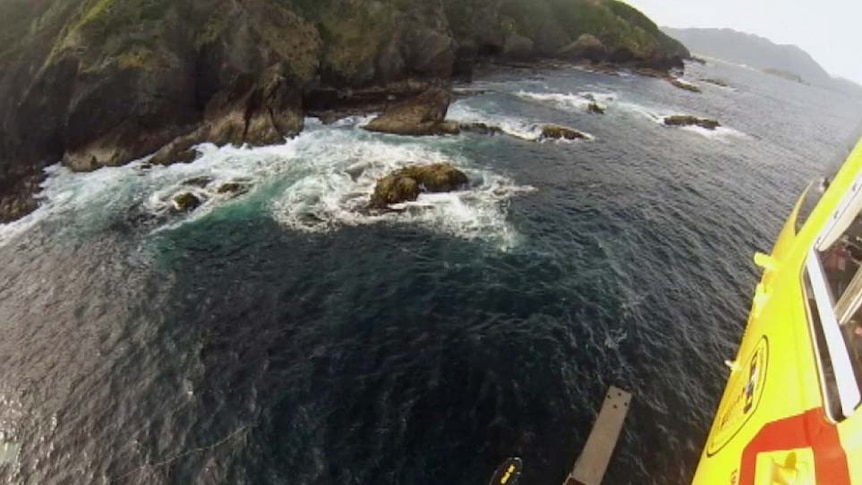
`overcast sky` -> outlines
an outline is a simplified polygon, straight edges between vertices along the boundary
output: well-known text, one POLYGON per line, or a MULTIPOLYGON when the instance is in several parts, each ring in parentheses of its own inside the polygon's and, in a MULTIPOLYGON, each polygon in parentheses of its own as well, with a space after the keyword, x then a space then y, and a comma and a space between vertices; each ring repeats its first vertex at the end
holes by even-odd
POLYGON ((727 27, 765 37, 779 44, 795 44, 810 54, 831 74, 847 78, 862 84, 862 0, 628 0, 624 0, 645 13, 661 26, 680 27, 727 27))

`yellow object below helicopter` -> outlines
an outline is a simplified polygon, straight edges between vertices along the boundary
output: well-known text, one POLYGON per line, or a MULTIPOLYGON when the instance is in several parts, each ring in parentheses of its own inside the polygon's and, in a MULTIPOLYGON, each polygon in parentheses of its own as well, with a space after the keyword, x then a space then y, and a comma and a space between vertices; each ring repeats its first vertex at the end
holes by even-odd
POLYGON ((727 363, 731 372, 693 481, 694 485, 793 485, 812 484, 831 485, 862 484, 862 304, 862 144, 861 140, 834 177, 813 182, 801 197, 780 234, 771 255, 757 254, 754 262, 765 271, 757 287, 744 337, 735 360, 727 363))

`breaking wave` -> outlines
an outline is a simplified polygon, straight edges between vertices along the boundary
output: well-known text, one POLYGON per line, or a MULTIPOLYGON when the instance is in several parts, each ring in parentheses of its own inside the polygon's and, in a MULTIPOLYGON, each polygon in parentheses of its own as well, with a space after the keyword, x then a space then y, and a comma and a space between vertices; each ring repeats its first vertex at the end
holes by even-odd
POLYGON ((450 106, 447 118, 458 123, 482 123, 499 127, 502 131, 511 136, 532 141, 537 139, 541 134, 541 126, 537 123, 520 118, 507 115, 494 113, 486 110, 476 108, 463 101, 458 101, 450 106))
POLYGON ((473 165, 470 160, 445 154, 433 145, 414 143, 393 143, 384 137, 361 134, 351 130, 318 130, 301 137, 295 142, 297 152, 293 168, 294 174, 285 185, 283 192, 273 200, 272 211, 276 220, 291 229, 308 232, 327 232, 342 226, 358 226, 384 222, 400 224, 417 224, 461 238, 491 240, 504 249, 512 248, 518 235, 508 222, 505 207, 508 200, 517 194, 534 190, 530 187, 516 185, 510 178, 473 165), (450 160, 468 175, 471 184, 462 191, 442 194, 422 194, 417 201, 392 206, 392 212, 380 213, 368 210, 368 202, 378 179, 398 169, 414 164, 426 164, 450 160))
POLYGON ((576 110, 579 111, 587 111, 588 107, 593 103, 597 103, 606 107, 613 104, 617 101, 617 96, 615 93, 581 92, 576 94, 570 93, 565 94, 561 93, 543 93, 524 91, 522 90, 515 93, 520 98, 541 103, 550 105, 558 109, 566 111, 576 110))
POLYGON ((75 173, 59 165, 48 167, 38 211, 16 222, 0 226, 0 245, 5 245, 35 225, 62 217, 68 222, 63 229, 94 230, 119 218, 128 220, 154 231, 170 229, 206 216, 229 204, 241 203, 249 198, 263 199, 270 216, 289 229, 310 232, 327 232, 345 226, 367 225, 382 222, 417 224, 461 238, 491 240, 504 249, 512 247, 518 237, 507 221, 506 202, 515 195, 534 189, 517 185, 510 178, 473 165, 468 159, 446 155, 439 149, 451 143, 451 139, 432 139, 412 143, 396 137, 366 133, 359 128, 368 117, 346 119, 334 125, 326 126, 310 119, 305 133, 283 144, 259 148, 201 145, 197 149, 201 155, 194 163, 150 167, 146 158, 122 167, 108 167, 89 173, 75 173), (379 214, 366 210, 377 179, 406 165, 430 163, 450 160, 469 175, 471 185, 463 191, 446 194, 423 194, 416 202, 395 206, 392 212, 379 214), (192 193, 201 203, 190 214, 179 211, 173 199, 180 193, 192 193), (230 185, 235 190, 223 190, 230 185))
MULTIPOLYGON (((620 103, 619 107, 624 110, 641 116, 659 125, 665 127, 664 121, 667 117, 675 115, 684 114, 671 108, 662 108, 648 107, 633 103, 620 103)), ((710 130, 697 126, 687 126, 685 127, 673 127, 673 129, 685 131, 697 134, 706 138, 721 140, 726 140, 732 138, 746 137, 746 134, 733 128, 726 126, 720 126, 714 130, 710 130)))
MULTIPOLYGON (((480 123, 500 128, 505 134, 528 141, 541 141, 543 123, 525 119, 496 113, 471 106, 467 102, 459 101, 451 106, 448 113, 448 119, 459 123, 480 123)), ((558 143, 576 143, 580 140, 568 140, 562 139, 552 141, 558 143)), ((595 139, 591 134, 584 133, 589 141, 595 139)))

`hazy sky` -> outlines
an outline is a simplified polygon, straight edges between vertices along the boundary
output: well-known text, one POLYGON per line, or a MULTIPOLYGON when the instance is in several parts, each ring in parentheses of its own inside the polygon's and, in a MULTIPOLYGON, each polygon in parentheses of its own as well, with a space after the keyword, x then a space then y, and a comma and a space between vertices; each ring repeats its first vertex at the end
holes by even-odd
POLYGON ((680 27, 727 27, 765 37, 779 44, 795 44, 810 54, 830 73, 862 83, 862 0, 628 0, 624 0, 645 13, 661 26, 680 27))

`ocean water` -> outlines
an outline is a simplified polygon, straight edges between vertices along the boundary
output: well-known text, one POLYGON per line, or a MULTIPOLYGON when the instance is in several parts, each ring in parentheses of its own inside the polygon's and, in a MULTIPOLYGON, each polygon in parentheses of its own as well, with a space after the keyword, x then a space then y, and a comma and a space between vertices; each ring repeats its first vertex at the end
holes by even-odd
POLYGON ((365 133, 362 117, 325 126, 311 119, 304 134, 279 146, 255 149, 201 145, 202 158, 192 164, 152 168, 141 162, 82 175, 51 167, 38 212, 0 229, 0 440, 16 451, 0 468, 0 480, 12 484, 484 484, 507 456, 523 457, 526 485, 562 483, 584 442, 609 384, 632 390, 634 401, 606 484, 678 484, 690 481, 728 373, 722 361, 734 357, 757 276, 750 256, 768 249, 803 187, 845 154, 846 143, 862 114, 862 102, 732 65, 690 66, 686 78, 722 77, 732 89, 703 84, 704 94, 687 93, 659 80, 631 76, 611 77, 570 69, 497 72, 479 79, 450 109, 451 119, 499 124, 509 135, 407 138, 365 133), (471 186, 457 193, 424 196, 395 213, 375 216, 364 209, 376 179, 403 165, 450 160, 469 175, 471 186), (724 125, 717 131, 664 128, 660 119, 673 113, 717 117, 724 125), (533 142, 543 123, 560 123, 591 134, 591 141, 533 142), (171 196, 184 189, 206 200, 192 215, 171 212, 171 196), (237 198, 217 193, 222 182, 245 183, 251 190, 237 198), (587 95, 608 107, 604 117, 586 113, 587 95), (200 176, 212 181, 205 188, 183 184, 200 176))

